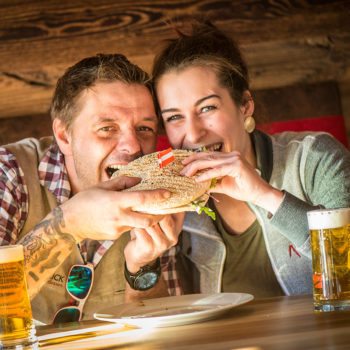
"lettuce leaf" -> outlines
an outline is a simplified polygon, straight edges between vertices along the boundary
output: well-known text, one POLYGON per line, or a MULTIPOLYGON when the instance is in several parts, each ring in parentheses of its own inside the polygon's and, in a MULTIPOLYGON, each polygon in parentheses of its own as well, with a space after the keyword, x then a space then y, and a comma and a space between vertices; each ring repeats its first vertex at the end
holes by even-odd
POLYGON ((210 189, 215 188, 215 187, 217 183, 217 178, 213 178, 212 177, 211 182, 209 187, 210 189))
POLYGON ((213 220, 216 220, 216 213, 210 208, 205 206, 205 201, 201 200, 203 201, 193 201, 191 204, 199 215, 203 212, 207 215, 213 220))

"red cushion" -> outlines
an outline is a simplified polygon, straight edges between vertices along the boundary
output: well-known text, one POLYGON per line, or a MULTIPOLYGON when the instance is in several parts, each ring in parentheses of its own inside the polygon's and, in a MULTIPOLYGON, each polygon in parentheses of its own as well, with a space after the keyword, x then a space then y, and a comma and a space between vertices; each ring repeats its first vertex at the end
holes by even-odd
POLYGON ((164 135, 159 135, 157 141, 157 151, 160 151, 166 149, 170 147, 170 144, 166 136, 164 135))
POLYGON ((325 116, 313 118, 297 119, 296 120, 280 121, 273 122, 259 125, 257 128, 267 133, 272 134, 281 132, 286 131, 323 131, 327 132, 331 134, 342 143, 347 147, 349 146, 345 126, 344 117, 339 115, 334 116, 325 116))

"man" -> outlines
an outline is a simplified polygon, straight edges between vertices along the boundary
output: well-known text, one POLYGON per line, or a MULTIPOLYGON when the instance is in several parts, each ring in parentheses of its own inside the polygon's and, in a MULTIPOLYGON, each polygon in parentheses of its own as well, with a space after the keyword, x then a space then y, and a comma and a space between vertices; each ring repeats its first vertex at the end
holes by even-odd
MULTIPOLYGON (((52 102, 51 113, 54 138, 28 139, 0 148, 0 245, 20 243, 24 245, 28 285, 31 298, 34 318, 45 323, 51 323, 57 311, 70 303, 70 295, 66 292, 66 285, 70 269, 75 264, 84 265, 91 263, 94 267, 94 274, 89 295, 84 305, 84 317, 89 318, 99 309, 139 297, 167 295, 166 283, 160 273, 159 256, 175 244, 182 225, 183 216, 156 216, 133 212, 132 207, 140 202, 162 201, 171 194, 164 190, 125 193, 120 191, 138 183, 141 179, 124 177, 110 180, 110 176, 118 165, 127 163, 141 155, 155 151, 157 128, 157 122, 148 75, 121 55, 99 55, 84 59, 68 69, 58 81, 52 102), (153 272, 154 279, 141 286, 135 284, 135 277, 146 272, 153 272), (125 273, 128 283, 124 280, 124 252, 125 256, 125 273), (131 230, 131 240, 126 232, 131 230)), ((177 282, 170 253, 167 259, 162 259, 167 265, 162 266, 167 282, 176 288, 177 282)), ((75 301, 81 309, 86 295, 79 303, 75 301)))

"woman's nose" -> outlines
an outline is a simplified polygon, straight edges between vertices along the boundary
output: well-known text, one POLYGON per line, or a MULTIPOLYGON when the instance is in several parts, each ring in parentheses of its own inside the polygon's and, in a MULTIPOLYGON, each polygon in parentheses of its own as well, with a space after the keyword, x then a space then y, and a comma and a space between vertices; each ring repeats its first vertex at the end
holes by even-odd
POLYGON ((185 134, 185 138, 187 142, 187 143, 196 144, 200 143, 202 139, 206 133, 206 128, 202 121, 198 117, 194 117, 187 120, 185 134))

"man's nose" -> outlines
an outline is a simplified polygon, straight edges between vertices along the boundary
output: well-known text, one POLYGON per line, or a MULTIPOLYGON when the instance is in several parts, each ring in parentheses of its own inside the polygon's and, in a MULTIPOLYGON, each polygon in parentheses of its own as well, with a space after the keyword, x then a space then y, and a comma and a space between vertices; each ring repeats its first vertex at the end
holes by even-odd
POLYGON ((186 138, 187 143, 195 144, 200 143, 200 142, 206 133, 206 128, 202 121, 199 117, 192 117, 187 119, 185 134, 186 132, 185 140, 186 138))
POLYGON ((141 150, 141 146, 139 140, 135 131, 133 130, 126 130, 128 131, 124 131, 119 135, 119 139, 116 147, 118 152, 122 152, 130 154, 134 154, 140 152, 141 150))

